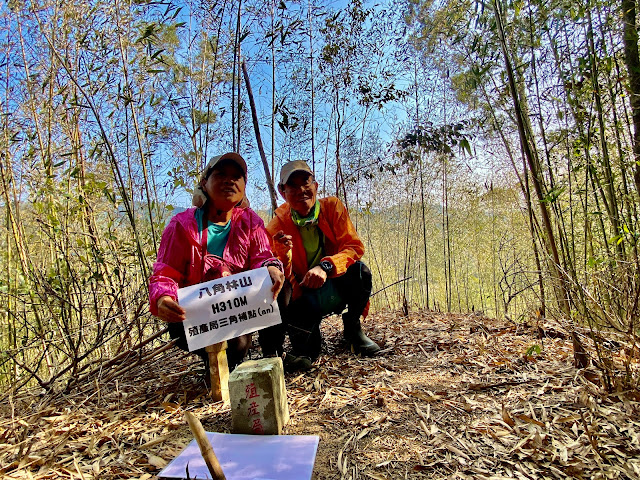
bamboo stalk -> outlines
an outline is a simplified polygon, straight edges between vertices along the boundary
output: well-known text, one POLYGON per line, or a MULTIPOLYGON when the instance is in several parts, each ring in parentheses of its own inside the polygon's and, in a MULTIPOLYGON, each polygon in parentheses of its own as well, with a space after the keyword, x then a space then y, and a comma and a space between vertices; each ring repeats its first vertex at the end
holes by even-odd
POLYGON ((634 181, 638 192, 640 195, 640 56, 638 46, 638 34, 636 22, 636 2, 632 0, 621 0, 621 7, 624 20, 624 51, 625 61, 629 76, 628 84, 630 92, 630 102, 632 111, 633 129, 633 153, 635 161, 634 176, 634 181))
POLYGON ((185 412, 185 419, 187 420, 190 430, 194 435, 206 464, 212 476, 213 480, 226 480, 226 479, 221 466, 206 435, 201 423, 198 418, 189 412, 185 412))
POLYGON ((271 200, 271 205, 274 213, 277 207, 277 198, 273 180, 269 170, 268 164, 264 150, 260 133, 256 107, 250 82, 245 62, 243 60, 242 65, 242 70, 248 94, 256 140, 263 165, 266 179, 270 194, 271 200))
POLYGON ((530 129, 523 114, 521 103, 516 86, 515 78, 504 32, 502 16, 498 0, 494 0, 494 9, 499 39, 502 50, 503 58, 507 74, 507 78, 515 112, 521 146, 528 164, 536 193, 545 231, 547 237, 545 244, 551 259, 551 267, 557 278, 556 292, 558 304, 564 313, 568 313, 570 309, 568 300, 567 281, 562 269, 553 227, 544 198, 544 179, 542 175, 538 159, 530 138, 530 129))

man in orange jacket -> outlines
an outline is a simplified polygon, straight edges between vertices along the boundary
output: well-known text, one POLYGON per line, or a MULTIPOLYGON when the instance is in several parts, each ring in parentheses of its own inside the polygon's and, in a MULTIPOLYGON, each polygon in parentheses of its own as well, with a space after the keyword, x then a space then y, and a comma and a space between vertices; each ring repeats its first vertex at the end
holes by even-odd
MULTIPOLYGON (((347 306, 347 311, 343 314, 344 334, 352 352, 373 357, 381 348, 361 331, 360 316, 367 314, 372 285, 372 277, 369 269, 360 259, 364 253, 364 246, 357 233, 342 202, 336 197, 317 199, 318 184, 308 164, 303 161, 292 161, 282 166, 278 188, 286 202, 277 209, 274 217, 266 227, 272 242, 272 248, 284 265, 286 278, 291 287, 291 297, 282 311, 283 322, 288 331, 293 351, 284 361, 289 370, 303 370, 311 368, 312 362, 319 356, 321 345, 320 323, 323 317, 332 313, 341 313, 347 306)), ((282 329, 261 330, 260 342, 265 355, 281 355, 284 336, 282 329)))

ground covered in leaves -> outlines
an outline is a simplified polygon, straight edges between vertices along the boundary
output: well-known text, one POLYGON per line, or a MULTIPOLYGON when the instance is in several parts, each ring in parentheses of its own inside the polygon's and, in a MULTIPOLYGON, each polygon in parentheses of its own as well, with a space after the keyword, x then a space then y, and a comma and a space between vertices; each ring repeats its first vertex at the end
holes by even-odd
MULTIPOLYGON (((323 325, 326 347, 315 369, 304 374, 288 374, 286 380, 291 420, 284 433, 319 435, 320 441, 314 471, 314 479, 353 479, 449 478, 453 479, 640 478, 640 399, 635 391, 604 395, 598 369, 574 369, 571 336, 557 324, 521 325, 489 319, 479 315, 445 315, 419 311, 402 318, 396 311, 372 315, 366 322, 366 331, 384 348, 380 356, 369 360, 356 357, 346 351, 338 319, 330 318, 323 325)), ((208 398, 196 358, 171 348, 111 381, 94 380, 68 395, 7 397, 0 409, 0 479, 151 479, 193 439, 182 414, 189 410, 200 418, 207 431, 229 432, 231 421, 229 408, 208 398)), ((634 353, 617 342, 610 343, 614 358, 634 353)))

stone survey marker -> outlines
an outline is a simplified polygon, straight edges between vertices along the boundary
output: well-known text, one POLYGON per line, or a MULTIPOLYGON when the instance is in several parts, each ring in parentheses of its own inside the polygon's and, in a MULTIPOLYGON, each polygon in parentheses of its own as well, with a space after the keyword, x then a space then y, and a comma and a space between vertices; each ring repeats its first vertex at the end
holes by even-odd
POLYGON ((236 434, 256 434, 279 435, 289 419, 289 415, 284 378, 283 366, 281 358, 263 358, 265 359, 247 361, 238 366, 229 376, 229 393, 232 416, 232 432, 236 434))

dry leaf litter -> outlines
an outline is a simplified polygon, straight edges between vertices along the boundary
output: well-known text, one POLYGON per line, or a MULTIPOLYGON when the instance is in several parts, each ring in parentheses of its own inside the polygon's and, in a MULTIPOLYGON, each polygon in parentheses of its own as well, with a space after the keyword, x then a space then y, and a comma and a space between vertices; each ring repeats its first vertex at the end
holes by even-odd
MULTIPOLYGON (((339 318, 328 318, 323 325, 325 344, 323 354, 311 372, 286 375, 291 420, 284 434, 312 434, 321 437, 314 469, 314 479, 389 479, 422 478, 479 479, 540 479, 545 478, 640 479, 640 403, 636 391, 605 395, 596 369, 574 369, 571 336, 557 324, 528 326, 490 319, 476 314, 462 315, 415 312, 404 318, 394 311, 371 315, 365 323, 366 332, 384 348, 381 356, 372 359, 356 357, 345 350, 339 318)), ((5 397, 0 420, 0 479, 151 479, 193 439, 182 416, 187 409, 199 417, 207 431, 230 432, 230 408, 210 400, 199 372, 201 367, 194 357, 170 348, 108 382, 95 377, 68 395, 5 397)), ((615 342, 614 358, 629 354, 630 350, 615 342)), ((632 368, 638 368, 638 359, 633 359, 632 368)))

